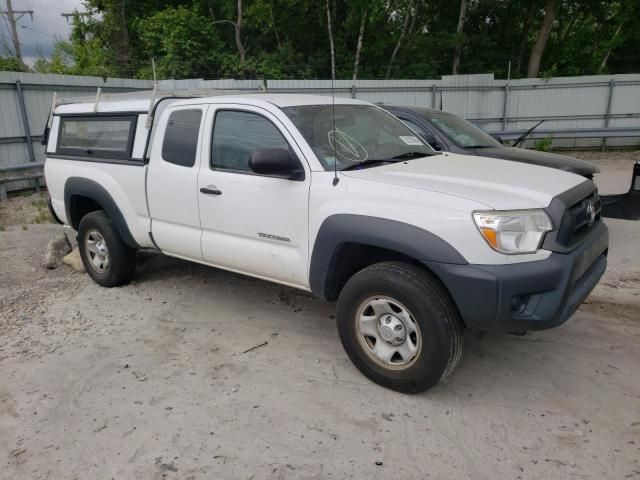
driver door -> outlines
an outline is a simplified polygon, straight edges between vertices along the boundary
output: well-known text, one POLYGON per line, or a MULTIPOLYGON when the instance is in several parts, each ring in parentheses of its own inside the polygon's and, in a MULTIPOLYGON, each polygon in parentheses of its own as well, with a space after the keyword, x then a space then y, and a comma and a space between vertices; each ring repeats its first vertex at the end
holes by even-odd
POLYGON ((198 189, 202 238, 201 243, 204 260, 212 265, 250 275, 304 288, 308 287, 308 211, 310 171, 302 154, 288 132, 275 116, 258 107, 234 105, 211 105, 208 114, 209 135, 198 178, 198 189), (255 174, 248 168, 249 157, 254 149, 278 148, 291 149, 300 160, 305 173, 302 181, 255 174))

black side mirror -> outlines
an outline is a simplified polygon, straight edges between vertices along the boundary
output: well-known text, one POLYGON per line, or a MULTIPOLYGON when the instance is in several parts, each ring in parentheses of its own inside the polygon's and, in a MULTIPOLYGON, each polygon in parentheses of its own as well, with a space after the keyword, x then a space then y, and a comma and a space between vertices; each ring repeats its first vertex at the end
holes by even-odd
POLYGON ((292 180, 304 180, 304 171, 300 164, 299 160, 288 150, 284 149, 258 149, 252 151, 249 160, 249 166, 250 170, 257 174, 273 176, 285 178, 292 180))
POLYGON ((430 145, 434 150, 439 151, 443 148, 442 147, 441 145, 433 134, 425 133, 423 137, 426 143, 430 145))

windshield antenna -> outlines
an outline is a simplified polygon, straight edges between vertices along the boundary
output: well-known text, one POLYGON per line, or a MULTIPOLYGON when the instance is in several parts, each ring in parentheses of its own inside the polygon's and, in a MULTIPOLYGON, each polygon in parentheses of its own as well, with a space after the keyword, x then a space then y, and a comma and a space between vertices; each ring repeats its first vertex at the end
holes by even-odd
MULTIPOLYGON (((333 32, 331 26, 331 20, 329 8, 330 0, 326 0, 327 4, 327 14, 329 34, 331 36, 330 41, 330 48, 333 50, 330 52, 332 59, 331 82, 332 114, 333 132, 333 140, 332 145, 334 156, 334 177, 332 181, 332 185, 335 186, 339 183, 339 178, 337 174, 337 164, 336 141, 337 132, 336 128, 335 111, 335 99, 334 82, 336 58, 335 57, 335 50, 333 40, 333 32)), ((336 20, 336 7, 334 3, 333 16, 333 23, 335 28, 336 20)), ((331 140, 330 135, 328 140, 331 140)))

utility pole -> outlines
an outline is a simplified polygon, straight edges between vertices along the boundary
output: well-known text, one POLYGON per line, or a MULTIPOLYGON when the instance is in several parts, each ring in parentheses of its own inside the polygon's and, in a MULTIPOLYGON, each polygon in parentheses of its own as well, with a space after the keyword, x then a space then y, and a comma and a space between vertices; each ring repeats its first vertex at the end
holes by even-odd
POLYGON ((81 17, 85 16, 87 17, 91 16, 91 13, 87 12, 80 12, 76 10, 72 11, 74 12, 69 12, 61 13, 61 16, 64 17, 68 24, 69 18, 81 17))
POLYGON ((21 17, 28 13, 33 21, 33 10, 13 10, 12 5, 12 0, 6 0, 6 10, 0 12, 0 14, 7 16, 10 25, 12 38, 13 43, 16 56, 20 63, 23 63, 22 58, 22 54, 18 35, 17 26, 17 22, 21 17), (16 17, 15 15, 19 15, 16 17))

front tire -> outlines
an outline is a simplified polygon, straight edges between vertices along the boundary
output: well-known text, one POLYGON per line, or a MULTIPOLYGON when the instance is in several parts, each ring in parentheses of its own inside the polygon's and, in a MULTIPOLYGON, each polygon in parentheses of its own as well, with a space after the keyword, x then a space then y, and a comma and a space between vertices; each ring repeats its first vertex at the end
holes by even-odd
POLYGON ((112 221, 103 210, 88 213, 81 219, 78 229, 78 246, 85 269, 94 281, 104 287, 112 287, 122 285, 130 282, 134 275, 136 260, 136 251, 124 243, 117 231, 112 221))
POLYGON ((462 325, 459 314, 448 293, 437 280, 427 272, 410 264, 398 262, 386 262, 373 265, 362 270, 349 279, 340 294, 337 306, 337 321, 340 338, 346 352, 356 367, 368 378, 379 385, 404 393, 417 393, 428 389, 450 374, 460 359, 463 348, 462 325))

